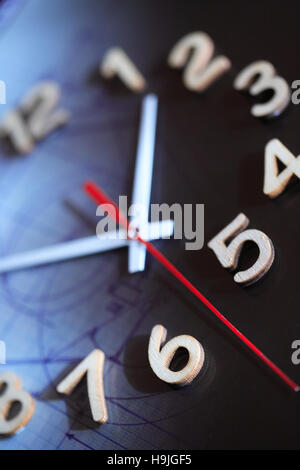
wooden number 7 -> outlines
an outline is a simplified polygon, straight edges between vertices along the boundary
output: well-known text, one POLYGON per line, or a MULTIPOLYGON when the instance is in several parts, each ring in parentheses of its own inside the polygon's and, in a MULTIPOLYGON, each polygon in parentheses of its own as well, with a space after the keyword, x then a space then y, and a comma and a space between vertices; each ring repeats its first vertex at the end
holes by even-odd
POLYGON ((84 376, 86 373, 87 375, 88 395, 92 414, 94 421, 102 423, 107 423, 108 417, 103 387, 103 371, 105 356, 101 350, 95 349, 81 362, 77 366, 57 387, 57 391, 60 393, 69 395, 84 376))
POLYGON ((264 276, 270 268, 274 260, 274 248, 272 242, 268 236, 259 230, 245 230, 249 224, 249 220, 245 215, 241 213, 228 225, 208 243, 208 247, 212 249, 223 267, 228 268, 232 270, 236 269, 243 244, 247 241, 252 241, 257 244, 259 251, 259 257, 253 266, 244 271, 237 272, 234 277, 234 281, 240 284, 249 285, 254 283, 264 276), (226 240, 233 238, 227 247, 226 240))

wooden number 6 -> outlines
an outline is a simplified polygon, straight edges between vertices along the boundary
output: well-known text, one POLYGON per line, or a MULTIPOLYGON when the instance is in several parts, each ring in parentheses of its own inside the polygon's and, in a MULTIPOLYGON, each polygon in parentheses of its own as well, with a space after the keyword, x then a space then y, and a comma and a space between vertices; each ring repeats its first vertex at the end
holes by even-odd
POLYGON ((236 269, 243 244, 247 241, 252 241, 256 243, 259 249, 259 257, 253 266, 244 271, 237 272, 234 277, 234 281, 240 284, 249 285, 254 283, 264 276, 270 268, 274 260, 274 248, 272 242, 268 236, 261 231, 252 229, 245 230, 249 224, 249 220, 242 212, 228 225, 208 243, 208 247, 213 250, 223 267, 228 268, 232 270, 236 269), (235 237, 227 247, 225 243, 231 237, 235 237))
POLYGON ((162 344, 166 341, 167 331, 162 325, 156 325, 152 330, 149 341, 148 352, 149 361, 152 369, 157 376, 162 380, 168 383, 183 386, 193 381, 200 371, 203 365, 205 356, 203 348, 197 340, 191 336, 187 335, 178 336, 172 339, 168 342, 160 349, 162 344), (169 367, 174 356, 178 348, 186 348, 189 354, 189 360, 183 369, 179 371, 171 371, 169 367))
POLYGON ((288 106, 290 99, 290 90, 286 81, 281 77, 277 76, 274 66, 270 63, 266 61, 256 61, 244 68, 238 75, 235 80, 233 85, 236 90, 245 90, 249 88, 250 94, 255 96, 264 91, 270 89, 274 90, 274 94, 268 102, 254 105, 251 109, 251 114, 256 117, 275 117, 281 114, 284 109, 288 106), (255 79, 258 74, 259 77, 256 81, 255 79))
POLYGON ((19 429, 27 424, 33 416, 35 406, 34 405, 34 401, 30 394, 22 389, 22 384, 18 376, 11 372, 7 372, 0 374, 0 389, 5 386, 4 392, 0 396, 0 434, 10 435, 15 433, 19 429), (15 401, 21 404, 21 408, 17 415, 11 419, 7 419, 11 406, 15 401))

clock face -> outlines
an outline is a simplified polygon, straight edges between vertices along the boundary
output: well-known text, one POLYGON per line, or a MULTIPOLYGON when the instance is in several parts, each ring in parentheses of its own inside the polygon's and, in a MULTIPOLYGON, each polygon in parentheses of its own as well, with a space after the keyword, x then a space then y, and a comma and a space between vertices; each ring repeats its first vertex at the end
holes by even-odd
MULTIPOLYGON (((126 7, 108 1, 58 0, 47 2, 27 0, 11 20, 0 39, 1 79, 7 83, 7 105, 0 105, 0 112, 15 106, 32 86, 42 80, 54 80, 61 86, 60 106, 72 113, 69 123, 38 143, 32 152, 25 156, 15 155, 5 143, 1 142, 0 171, 1 256, 5 256, 94 234, 97 221, 95 206, 82 191, 83 181, 93 179, 117 202, 119 195, 131 196, 142 94, 132 94, 119 80, 109 82, 99 77, 98 66, 107 49, 115 45, 122 47, 146 77, 149 91, 158 95, 158 116, 151 203, 205 203, 205 246, 199 251, 187 251, 183 240, 160 240, 154 243, 212 302, 232 322, 296 381, 300 381, 300 373, 291 360, 291 343, 299 337, 298 265, 300 228, 297 217, 299 209, 299 183, 292 184, 277 200, 268 199, 262 192, 264 173, 264 147, 271 138, 278 138, 296 155, 299 150, 297 106, 292 105, 276 120, 266 122, 252 117, 250 111, 253 99, 236 92, 231 85, 237 73, 249 63, 262 58, 271 61, 288 83, 296 79, 299 44, 297 18, 286 5, 274 2, 262 11, 260 7, 246 9, 237 1, 229 6, 218 3, 180 2, 127 2, 126 7), (275 260, 269 274, 252 286, 244 288, 233 282, 233 275, 222 267, 206 243, 241 212, 246 213, 252 227, 261 230, 272 239, 275 249, 275 260), (232 69, 203 94, 191 93, 182 84, 182 72, 167 67, 166 57, 173 46, 184 34, 202 29, 214 39, 217 53, 227 54, 233 64, 232 69), (289 23, 287 34, 273 34, 289 23)), ((128 252, 127 248, 71 261, 0 275, 0 339, 7 343, 7 368, 20 376, 25 387, 36 399, 36 412, 23 432, 0 441, 0 448, 67 449, 157 449, 294 448, 299 446, 297 412, 300 408, 299 397, 287 388, 261 364, 182 286, 148 254, 145 272, 128 274, 128 252), (150 331, 158 323, 166 327, 170 338, 182 334, 190 334, 202 343, 206 356, 204 368, 192 384, 182 389, 176 389, 159 380, 150 369, 147 353, 150 331), (105 352, 104 385, 109 418, 107 425, 98 426, 92 420, 84 381, 69 398, 61 398, 54 389, 60 380, 95 347, 105 352)), ((238 268, 249 268, 257 258, 256 248, 252 244, 244 246, 238 268)))

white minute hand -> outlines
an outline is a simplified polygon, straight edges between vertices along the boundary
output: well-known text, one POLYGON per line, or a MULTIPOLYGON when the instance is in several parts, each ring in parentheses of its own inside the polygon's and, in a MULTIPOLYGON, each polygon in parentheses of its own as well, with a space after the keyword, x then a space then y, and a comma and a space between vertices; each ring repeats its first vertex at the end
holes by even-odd
MULTIPOLYGON (((141 236, 147 236, 148 222, 148 216, 150 201, 152 178, 156 129, 157 111, 158 100, 156 95, 150 94, 145 97, 143 101, 136 160, 132 198, 132 206, 135 206, 138 211, 138 217, 136 214, 134 222, 130 220, 132 226, 139 229, 141 236)), ((145 267, 146 251, 146 247, 135 241, 129 245, 129 251, 128 268, 130 273, 138 271, 143 271, 145 267)))

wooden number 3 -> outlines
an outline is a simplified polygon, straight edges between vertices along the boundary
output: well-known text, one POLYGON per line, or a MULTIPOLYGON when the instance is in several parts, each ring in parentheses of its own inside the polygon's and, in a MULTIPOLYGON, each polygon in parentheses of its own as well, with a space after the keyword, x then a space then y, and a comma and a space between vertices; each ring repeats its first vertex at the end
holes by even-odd
POLYGON ((208 243, 208 247, 212 249, 223 267, 228 268, 232 270, 236 269, 243 244, 247 241, 252 241, 257 244, 259 251, 259 257, 253 266, 244 271, 237 272, 234 277, 234 281, 240 284, 249 285, 254 283, 264 276, 270 268, 274 260, 274 248, 272 242, 268 236, 261 231, 252 229, 245 230, 249 224, 249 220, 242 212, 228 225, 208 243), (227 247, 226 240, 235 237, 227 247))
POLYGON ((254 105, 251 109, 251 114, 256 117, 265 117, 269 118, 279 116, 288 105, 290 100, 290 91, 287 82, 281 77, 277 76, 274 66, 270 63, 266 61, 256 61, 247 66, 239 73, 234 82, 234 88, 237 90, 245 90, 249 89, 251 95, 255 96, 269 89, 273 90, 274 93, 272 97, 268 102, 254 105), (260 78, 256 78, 258 74, 260 78))
POLYGON ((35 406, 34 405, 34 401, 31 395, 22 389, 22 384, 18 376, 11 372, 6 372, 1 374, 0 375, 0 434, 10 435, 15 433, 19 429, 25 426, 29 422, 33 415, 35 406), (17 415, 9 419, 9 413, 14 403, 19 403, 21 407, 17 415))

